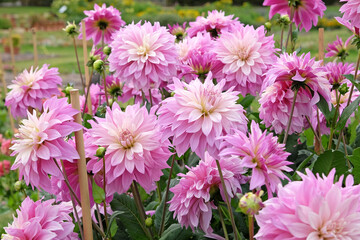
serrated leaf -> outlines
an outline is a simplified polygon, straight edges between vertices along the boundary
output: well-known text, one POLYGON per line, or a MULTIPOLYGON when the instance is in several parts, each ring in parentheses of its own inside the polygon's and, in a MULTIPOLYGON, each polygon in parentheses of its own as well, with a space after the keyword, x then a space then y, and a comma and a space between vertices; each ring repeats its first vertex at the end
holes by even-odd
POLYGON ((355 184, 359 184, 360 182, 360 148, 358 148, 353 151, 353 155, 349 156, 348 157, 353 166, 353 168, 351 174, 353 175, 355 184))
POLYGON ((113 200, 110 204, 113 211, 119 211, 123 213, 117 215, 117 219, 124 225, 129 235, 133 239, 137 239, 141 240, 143 239, 147 239, 146 232, 145 234, 146 228, 140 218, 134 199, 133 199, 125 194, 115 194, 113 200))
POLYGON ((175 223, 168 227, 163 233, 160 239, 161 240, 188 240, 193 234, 191 230, 191 229, 188 228, 188 229, 181 227, 181 225, 177 223, 175 223))
POLYGON ((345 126, 347 121, 353 112, 357 109, 358 109, 360 101, 360 96, 358 96, 351 104, 344 109, 342 113, 336 126, 336 129, 339 130, 343 129, 345 126))
POLYGON ((92 191, 94 202, 98 203, 98 204, 102 203, 105 199, 105 193, 103 189, 96 184, 94 180, 93 179, 92 186, 92 191))
POLYGON ((315 163, 313 168, 313 172, 316 173, 328 175, 330 171, 334 168, 336 169, 336 173, 337 175, 341 175, 345 174, 348 170, 348 168, 346 165, 346 161, 344 153, 337 151, 328 150, 321 154, 320 154, 315 163))

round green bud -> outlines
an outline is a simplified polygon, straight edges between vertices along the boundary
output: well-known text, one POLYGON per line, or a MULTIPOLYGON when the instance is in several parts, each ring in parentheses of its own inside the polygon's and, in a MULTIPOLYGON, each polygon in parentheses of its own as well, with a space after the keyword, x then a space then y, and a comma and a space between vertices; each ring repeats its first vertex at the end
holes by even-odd
POLYGON ((98 148, 95 155, 96 157, 103 158, 105 154, 106 150, 106 148, 104 147, 98 147, 98 148))
POLYGON ((260 210, 260 209, 264 207, 261 197, 263 193, 263 191, 262 190, 255 193, 250 192, 241 197, 239 203, 239 207, 240 211, 247 215, 253 215, 257 214, 260 210))
POLYGON ((77 27, 75 23, 74 22, 72 23, 68 22, 66 27, 63 29, 67 34, 69 36, 74 36, 78 34, 77 27))
POLYGON ((145 223, 146 227, 150 227, 153 226, 153 219, 151 217, 147 217, 149 218, 146 218, 145 223))
POLYGON ((99 59, 100 60, 96 60, 93 64, 94 71, 95 70, 99 72, 102 72, 104 67, 104 63, 103 61, 99 59))
POLYGON ((103 49, 104 54, 109 55, 111 54, 111 48, 109 46, 105 46, 103 49))
POLYGON ((267 31, 270 31, 272 26, 271 22, 266 22, 264 25, 267 31))
POLYGON ((342 84, 338 89, 341 95, 345 95, 349 90, 349 88, 346 83, 344 84, 342 84))
POLYGON ((14 185, 15 190, 17 191, 21 191, 23 188, 23 182, 21 181, 16 181, 14 185))
POLYGON ((72 86, 68 86, 65 88, 65 92, 67 95, 71 93, 69 92, 74 88, 72 86))

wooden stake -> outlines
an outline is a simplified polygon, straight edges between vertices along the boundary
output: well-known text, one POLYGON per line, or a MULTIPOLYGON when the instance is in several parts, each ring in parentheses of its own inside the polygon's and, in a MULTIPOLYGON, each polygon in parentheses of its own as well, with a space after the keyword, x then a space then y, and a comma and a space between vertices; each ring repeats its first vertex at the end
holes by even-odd
POLYGON ((38 65, 38 58, 37 43, 36 29, 34 28, 31 29, 32 33, 33 45, 34 61, 34 67, 35 69, 38 65))
POLYGON ((318 59, 320 60, 324 60, 324 28, 319 28, 319 55, 318 59))
MULTIPOLYGON (((90 88, 89 87, 91 83, 90 82, 91 80, 89 74, 89 70, 87 65, 88 59, 87 47, 86 34, 86 27, 84 22, 82 19, 81 23, 82 29, 82 34, 83 52, 84 63, 85 81, 86 88, 89 92, 90 90, 90 88)), ((87 97, 88 114, 92 115, 92 109, 91 94, 89 93, 85 93, 87 97)))
MULTIPOLYGON (((5 73, 3 67, 2 57, 0 53, 0 77, 3 85, 3 89, 5 97, 6 97, 7 93, 7 87, 5 79, 5 73)), ((10 122, 11 128, 14 135, 15 132, 15 122, 11 113, 11 111, 10 106, 7 107, 8 111, 8 114, 10 122)))
POLYGON ((9 42, 10 50, 11 58, 12 68, 14 76, 16 76, 17 72, 16 74, 15 62, 15 58, 14 49, 12 38, 12 31, 10 31, 9 42))
MULTIPOLYGON (((75 136, 76 148, 79 154, 80 158, 78 161, 78 168, 80 189, 81 203, 82 208, 83 228, 85 240, 93 240, 92 221, 90 209, 90 204, 88 183, 88 179, 86 167, 85 151, 84 146, 83 130, 82 129, 76 132, 75 131, 75 136)), ((70 91, 71 102, 73 108, 79 111, 74 117, 74 121, 79 124, 82 124, 80 108, 79 91, 78 89, 74 89, 70 91)))

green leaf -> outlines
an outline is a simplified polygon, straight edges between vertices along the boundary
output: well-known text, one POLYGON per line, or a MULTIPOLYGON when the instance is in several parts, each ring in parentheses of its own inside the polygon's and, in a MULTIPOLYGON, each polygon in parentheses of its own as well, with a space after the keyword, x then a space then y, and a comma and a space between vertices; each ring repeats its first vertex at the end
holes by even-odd
POLYGON ((113 200, 110 204, 113 211, 117 211, 122 212, 116 216, 119 221, 124 225, 131 239, 136 239, 138 240, 147 239, 146 232, 145 234, 146 228, 140 218, 134 199, 133 199, 125 194, 115 194, 113 200))
POLYGON ((117 227, 116 221, 115 221, 117 216, 122 214, 125 212, 121 211, 117 211, 113 212, 113 213, 110 218, 109 224, 105 237, 105 239, 108 235, 110 231, 112 237, 113 236, 117 233, 116 232, 115 230, 115 232, 114 234, 113 232, 114 230, 112 228, 115 228, 115 227, 113 227, 113 222, 115 222, 116 227, 116 229, 117 231, 118 225, 117 227))
POLYGON ((93 119, 92 115, 85 113, 83 119, 83 124, 85 128, 90 129, 91 129, 91 125, 88 121, 93 119))
POLYGON ((328 150, 321 154, 320 154, 315 163, 313 168, 313 172, 328 175, 330 171, 334 168, 336 169, 336 175, 341 175, 345 174, 348 170, 348 168, 346 165, 346 161, 344 153, 337 151, 328 150))
POLYGON ((160 239, 161 240, 188 240, 193 235, 191 229, 182 228, 180 224, 176 223, 170 226, 164 231, 160 239))
POLYGON ((353 149, 354 148, 360 147, 360 126, 359 124, 356 128, 355 133, 355 139, 352 145, 353 149))
POLYGON ((116 221, 113 221, 110 226, 110 229, 111 237, 115 236, 115 235, 117 231, 118 227, 116 223, 116 221))
POLYGON ((249 107, 255 98, 256 97, 249 94, 245 96, 240 102, 240 103, 243 107, 245 109, 249 107))
POLYGON ((351 174, 353 175, 355 184, 359 184, 360 182, 360 148, 358 148, 353 151, 353 155, 349 156, 348 157, 353 166, 353 167, 351 174))
POLYGON ((350 80, 353 85, 360 91, 360 83, 356 82, 354 79, 354 75, 350 74, 346 74, 348 75, 343 75, 349 80, 350 80))
POLYGON ((105 199, 105 193, 103 189, 96 184, 94 180, 93 179, 92 186, 92 190, 94 201, 99 204, 103 202, 105 199))
POLYGON ((359 96, 348 106, 344 109, 342 113, 336 126, 336 129, 339 130, 343 129, 344 128, 347 121, 353 112, 357 109, 358 109, 360 101, 360 96, 359 96))
POLYGON ((318 95, 320 96, 320 101, 316 104, 317 106, 324 115, 327 121, 330 121, 333 117, 334 112, 334 108, 332 104, 331 105, 331 109, 330 111, 328 103, 322 95, 318 95))
POLYGON ((313 146, 314 144, 314 134, 312 130, 310 129, 308 129, 304 131, 304 135, 306 138, 306 142, 307 146, 313 146))

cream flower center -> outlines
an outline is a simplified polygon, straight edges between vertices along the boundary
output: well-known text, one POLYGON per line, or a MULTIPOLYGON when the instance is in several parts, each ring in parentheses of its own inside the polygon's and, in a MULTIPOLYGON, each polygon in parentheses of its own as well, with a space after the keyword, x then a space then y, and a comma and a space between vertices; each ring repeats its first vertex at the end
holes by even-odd
POLYGON ((126 130, 121 133, 119 139, 121 145, 122 145, 124 149, 128 149, 133 147, 135 142, 134 138, 130 131, 126 129, 126 130))
POLYGON ((239 60, 246 62, 249 58, 250 57, 249 48, 243 47, 241 47, 238 52, 237 55, 239 60))
POLYGON ((218 103, 220 96, 221 98, 221 93, 218 92, 211 89, 204 89, 202 100, 200 104, 201 104, 201 110, 204 115, 207 116, 212 113, 215 109, 217 103, 218 103))
POLYGON ((342 239, 342 237, 346 237, 346 233, 345 236, 342 234, 344 226, 344 221, 334 221, 330 223, 322 227, 322 228, 317 231, 319 231, 318 234, 319 239, 328 240, 338 239, 342 239))
POLYGON ((149 47, 144 44, 144 45, 138 47, 137 52, 138 55, 141 56, 145 56, 147 55, 149 51, 149 47))

